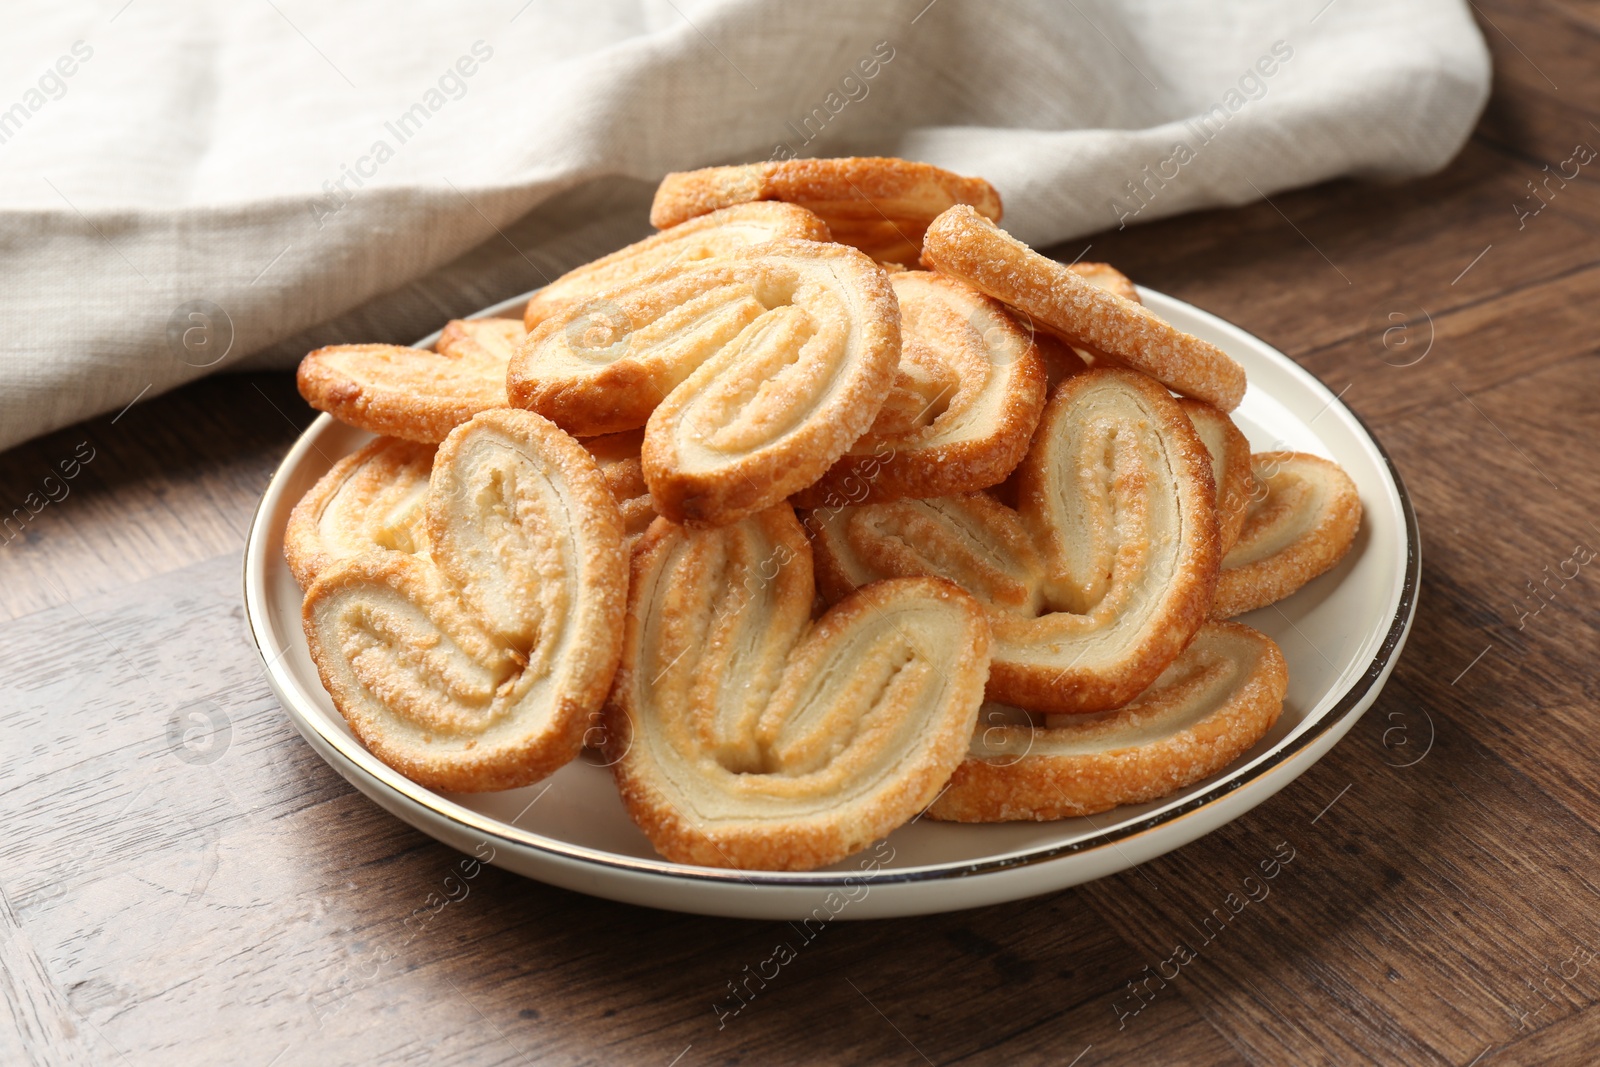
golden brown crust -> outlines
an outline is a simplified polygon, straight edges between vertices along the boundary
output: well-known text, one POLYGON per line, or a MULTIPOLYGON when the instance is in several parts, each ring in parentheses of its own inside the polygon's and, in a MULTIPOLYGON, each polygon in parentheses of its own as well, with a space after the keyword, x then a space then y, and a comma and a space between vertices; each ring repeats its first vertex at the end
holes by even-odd
POLYGON ((968 282, 980 290, 1030 315, 1040 327, 1053 331, 1074 346, 1113 357, 1117 362, 1151 375, 1175 391, 1207 401, 1227 412, 1238 406, 1247 385, 1242 367, 1219 349, 1172 326, 1148 310, 1082 278, 1077 272, 1028 248, 970 207, 956 206, 940 215, 927 229, 922 258, 925 265, 968 282))
POLYGON ((553 424, 530 413, 503 409, 482 413, 452 432, 437 452, 426 501, 430 557, 378 550, 345 558, 323 571, 307 592, 302 617, 311 656, 327 691, 353 732, 378 758, 408 777, 431 788, 468 791, 511 789, 545 777, 578 754, 585 729, 609 690, 620 653, 627 575, 618 508, 592 457, 553 424))
POLYGON ((1088 365, 1080 353, 1064 341, 1046 331, 1038 329, 1026 316, 1018 313, 1032 331, 1035 348, 1040 356, 1046 371, 1047 396, 1052 394, 1061 381, 1087 369, 1088 365))
POLYGON ((1118 707, 1148 686, 1184 647, 1203 622, 1220 563, 1211 459, 1180 406, 1156 381, 1134 371, 1101 368, 1067 379, 1052 398, 1034 445, 1018 470, 1018 513, 1045 562, 1045 594, 1059 610, 1031 622, 1011 621, 997 631, 996 698, 1033 710, 1072 712, 1118 707), (1091 645, 1068 657, 1057 653, 1063 642, 1092 635, 1091 645))
POLYGON ((534 294, 524 311, 524 327, 531 332, 542 320, 612 290, 636 283, 672 266, 704 262, 743 248, 780 238, 826 241, 832 239, 825 223, 813 213, 797 205, 773 202, 734 205, 684 222, 564 274, 534 294))
POLYGON ((985 179, 964 177, 925 163, 882 157, 853 157, 762 162, 668 174, 659 185, 651 211, 651 224, 663 229, 728 205, 754 201, 779 200, 801 205, 818 214, 828 225, 835 241, 853 245, 877 259, 914 267, 926 227, 941 212, 957 204, 970 205, 985 216, 998 220, 1003 212, 999 194, 985 179))
POLYGON ((1225 557, 1212 608, 1213 618, 1228 618, 1272 604, 1292 594, 1313 579, 1333 568, 1351 548, 1360 525, 1362 506, 1354 483, 1338 464, 1313 455, 1283 451, 1258 453, 1251 457, 1256 489, 1236 544, 1225 557))
POLYGON ((984 822, 1055 819, 1096 814, 1120 805, 1153 801, 1216 774, 1250 750, 1279 718, 1287 688, 1287 666, 1277 645, 1262 634, 1236 623, 1212 622, 1201 628, 1192 642, 1151 687, 1125 707, 1094 716, 1051 716, 1048 727, 1007 723, 999 710, 981 717, 969 757, 953 775, 947 789, 928 811, 930 818, 947 821, 984 822))
MULTIPOLYGON (((1076 262, 1067 267, 1084 280, 1135 304, 1142 304, 1137 288, 1129 278, 1108 264, 1095 262, 1076 262)), ((1070 350, 1080 363, 1099 366, 1124 366, 1127 365, 1104 352, 1089 346, 1074 348, 1056 337, 1057 342, 1070 350)), ((1040 331, 1049 337, 1048 331, 1040 331)))
POLYGON ((995 640, 989 699, 1041 712, 1092 712, 1120 706, 1142 691, 1179 653, 1206 618, 1219 564, 1210 455, 1174 398, 1154 380, 1129 370, 1096 368, 1067 379, 1051 399, 1017 475, 1017 511, 978 495, 815 510, 805 520, 815 539, 824 591, 831 594, 883 577, 930 573, 951 579, 986 603, 995 640))
POLYGON ((625 545, 631 550, 656 516, 640 458, 643 435, 642 429, 583 439, 580 441, 595 459, 615 498, 623 521, 625 545))
POLYGON ((787 240, 755 246, 701 266, 678 267, 606 297, 608 324, 595 344, 574 343, 574 336, 588 336, 581 310, 545 319, 512 362, 507 380, 513 399, 585 437, 633 428, 647 422, 641 459, 657 512, 676 521, 718 526, 758 512, 817 480, 870 426, 892 385, 900 347, 899 308, 886 274, 859 251, 836 244, 787 240))
POLYGON ((299 501, 291 513, 284 535, 285 560, 302 590, 308 588, 318 574, 337 561, 375 548, 426 555, 425 499, 435 448, 428 445, 382 436, 336 463, 299 501))
POLYGON ((858 588, 892 576, 937 575, 953 580, 992 612, 1012 613, 1024 618, 1037 616, 1045 605, 1041 584, 1045 566, 1017 512, 981 492, 939 498, 902 500, 859 507, 825 507, 803 513, 802 521, 813 538, 818 589, 828 603, 836 603, 858 588))
POLYGON ((1252 471, 1250 446, 1248 440, 1229 416, 1206 403, 1190 398, 1182 398, 1180 404, 1193 423, 1212 460, 1214 481, 1216 485, 1220 551, 1225 558, 1237 540, 1249 509, 1256 484, 1252 471))
POLYGON ((1070 265, 1069 269, 1085 280, 1132 303, 1142 303, 1135 285, 1130 278, 1109 264, 1101 262, 1078 262, 1070 265))
POLYGON ((348 424, 373 433, 433 444, 480 412, 508 406, 505 383, 507 361, 522 337, 521 323, 514 319, 455 320, 446 326, 435 353, 402 346, 379 344, 335 345, 315 350, 302 359, 297 376, 299 391, 309 404, 348 424))
POLYGON ((973 491, 1002 482, 1021 461, 1045 403, 1045 371, 1028 331, 998 303, 956 280, 920 271, 897 273, 890 279, 900 307, 902 346, 895 384, 872 426, 817 483, 797 494, 795 503, 807 508, 913 497, 933 497, 973 491))
POLYGON ((471 360, 491 373, 499 373, 503 377, 503 370, 525 337, 525 331, 518 319, 504 318, 450 320, 442 330, 434 349, 440 354, 457 360, 471 360))
POLYGON ((905 823, 932 801, 966 753, 982 695, 988 660, 988 631, 980 605, 950 583, 931 577, 880 582, 853 594, 813 623, 810 547, 790 508, 783 504, 728 527, 695 531, 657 519, 634 554, 624 655, 604 718, 605 748, 626 808, 657 849, 672 861, 743 869, 806 870, 836 862, 905 823))
POLYGON ((795 242, 773 242, 742 254, 777 291, 794 284, 792 295, 692 373, 651 415, 640 455, 657 513, 674 521, 712 526, 730 523, 774 505, 818 480, 871 425, 893 385, 900 349, 900 311, 887 275, 862 253, 839 245, 795 242))
POLYGON ((312 405, 385 437, 338 462, 296 506, 285 531, 285 557, 305 592, 302 623, 320 678, 354 735, 385 763, 428 787, 460 791, 517 788, 555 772, 598 732, 627 812, 668 860, 739 869, 808 870, 836 863, 924 811, 935 819, 970 822, 1059 819, 1157 799, 1216 774, 1257 744, 1280 715, 1288 679, 1281 651, 1266 636, 1220 618, 1276 601, 1336 564, 1356 537, 1362 507, 1348 476, 1328 461, 1288 452, 1256 455, 1226 412, 1243 398, 1244 371, 1223 353, 1145 310, 1131 280, 1105 263, 1056 264, 999 230, 1000 200, 990 184, 901 159, 856 158, 762 163, 667 175, 651 210, 658 234, 570 272, 531 298, 521 320, 452 321, 432 353, 389 345, 333 345, 306 356, 297 380, 312 405))

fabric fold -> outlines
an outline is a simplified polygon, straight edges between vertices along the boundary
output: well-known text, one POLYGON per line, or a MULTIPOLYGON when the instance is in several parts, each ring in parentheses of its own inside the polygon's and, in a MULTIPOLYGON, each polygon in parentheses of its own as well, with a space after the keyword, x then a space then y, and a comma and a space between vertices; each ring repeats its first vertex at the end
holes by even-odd
POLYGON ((1468 137, 1489 92, 1489 55, 1460 0, 1423 0, 1400 8, 1374 0, 1314 0, 1290 6, 1239 1, 1198 10, 1158 3, 908 0, 862 5, 836 0, 793 6, 758 0, 409 5, 404 15, 371 3, 247 5, 196 14, 188 5, 141 0, 95 19, 68 10, 34 13, 0 44, 8 70, 37 73, 0 106, 0 317, 0 448, 218 371, 291 367, 310 345, 340 341, 407 341, 474 309, 532 287, 645 233, 649 191, 665 171, 788 155, 896 154, 987 177, 1003 193, 1008 230, 1035 246, 1343 176, 1397 180, 1443 167, 1468 137))

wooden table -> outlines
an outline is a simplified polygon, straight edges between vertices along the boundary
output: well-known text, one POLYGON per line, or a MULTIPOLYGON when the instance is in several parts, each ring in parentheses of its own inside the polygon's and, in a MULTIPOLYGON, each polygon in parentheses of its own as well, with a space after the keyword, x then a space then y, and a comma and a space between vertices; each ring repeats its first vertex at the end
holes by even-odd
POLYGON ((1276 797, 1221 831, 1135 870, 1044 899, 940 917, 831 926, 743 1011, 720 1027, 712 1005, 786 934, 777 923, 718 921, 610 904, 486 869, 415 937, 403 920, 432 901, 459 857, 368 803, 310 752, 269 692, 241 616, 239 571, 244 529, 268 475, 310 415, 285 374, 217 378, 11 450, 0 464, 0 502, 19 502, 65 459, 78 474, 0 554, 0 979, 10 1024, 0 1017, 0 1063, 566 1063, 1494 1063, 1594 1062, 1600 1035, 1600 836, 1596 566, 1546 582, 1600 548, 1600 364, 1594 359, 1600 288, 1600 200, 1591 171, 1555 190, 1534 217, 1526 183, 1600 139, 1595 9, 1550 3, 1489 6, 1496 95, 1464 154, 1438 177, 1401 186, 1337 183, 1260 203, 1094 236, 1093 256, 1255 331, 1323 378, 1374 428, 1406 479, 1422 523, 1424 591, 1410 643, 1381 699, 1331 755, 1276 797), (1281 842, 1295 855, 1266 900, 1247 909, 1171 983, 1144 982, 1178 939, 1281 842), (216 728, 194 733, 193 708, 210 709, 216 728))

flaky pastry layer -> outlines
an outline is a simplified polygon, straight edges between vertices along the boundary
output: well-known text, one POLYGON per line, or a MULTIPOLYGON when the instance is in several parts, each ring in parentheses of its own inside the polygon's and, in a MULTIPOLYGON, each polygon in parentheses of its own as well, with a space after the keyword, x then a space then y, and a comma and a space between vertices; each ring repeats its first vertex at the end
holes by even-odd
POLYGON ((620 652, 627 579, 621 519, 611 492, 590 454, 557 427, 532 413, 502 409, 480 414, 450 434, 439 448, 430 479, 426 505, 428 557, 378 549, 348 557, 323 570, 305 595, 303 623, 311 656, 334 703, 356 736, 381 760, 422 785, 472 792, 519 787, 546 776, 576 756, 611 683, 620 652))
POLYGON ((1092 712, 1120 706, 1138 694, 1177 656, 1207 616, 1220 560, 1211 459, 1187 415, 1160 384, 1131 370, 1095 368, 1067 379, 1052 397, 1014 481, 1019 503, 1014 510, 982 494, 812 510, 805 519, 816 541, 821 588, 830 599, 880 578, 930 573, 951 579, 986 604, 995 640, 989 699, 1039 712, 1092 712))
POLYGON ((1237 623, 1210 622, 1201 628, 1185 650, 1146 691, 1122 708, 1090 716, 1050 716, 1045 726, 1035 725, 1021 713, 993 707, 980 716, 969 754, 927 815, 944 821, 987 822, 1054 819, 1090 815, 1121 805, 1153 801, 1219 772, 1252 748, 1279 718, 1287 688, 1287 668, 1279 647, 1266 636, 1237 623))
POLYGON ((813 483, 868 429, 890 391, 900 351, 899 310, 888 276, 861 252, 841 245, 783 239, 756 246, 702 265, 678 267, 540 323, 511 364, 507 383, 514 403, 538 411, 579 436, 597 435, 645 426, 641 464, 658 514, 680 522, 719 526, 755 513, 813 483))
POLYGON ((811 548, 790 507, 781 505, 733 525, 695 531, 657 519, 635 552, 623 659, 605 716, 605 749, 629 814, 663 855, 675 861, 747 869, 806 870, 838 861, 899 827, 931 802, 965 753, 982 697, 988 662, 988 631, 980 605, 947 581, 925 578, 880 582, 856 593, 813 622, 811 548))
POLYGON ((651 224, 664 229, 728 205, 756 201, 782 201, 800 205, 819 215, 828 225, 834 240, 857 247, 875 259, 914 267, 927 225, 944 210, 962 203, 997 221, 1003 212, 999 194, 986 180, 961 176, 926 163, 880 157, 848 157, 774 161, 667 174, 658 188, 651 212, 651 224))
POLYGON ((581 439, 581 443, 594 458, 617 502, 624 526, 624 542, 630 550, 657 516, 644 477, 640 454, 643 438, 643 429, 581 439))
POLYGON ((643 280, 670 267, 703 262, 769 240, 785 238, 825 241, 831 240, 827 225, 813 213, 790 203, 763 203, 736 204, 686 221, 566 273, 534 294, 524 311, 524 327, 530 331, 546 318, 611 290, 643 280))
POLYGON ((302 590, 309 587, 317 575, 337 561, 376 548, 421 555, 427 552, 425 503, 435 448, 429 445, 382 436, 336 463, 299 501, 291 513, 284 535, 285 558, 302 590))
POLYGON ((1323 458, 1303 453, 1279 451, 1252 455, 1254 490, 1237 542, 1225 556, 1212 609, 1213 618, 1229 618, 1278 602, 1335 566, 1351 548, 1360 525, 1363 508, 1354 483, 1339 465, 1323 458))
POLYGON ((806 508, 912 497, 942 496, 985 488, 1006 479, 1024 455, 1045 403, 1045 371, 1029 332, 1003 306, 961 282, 928 272, 906 271, 890 276, 900 309, 902 346, 895 384, 873 424, 816 484, 799 493, 795 502, 806 508))
POLYGON ((1251 465, 1251 454, 1248 440, 1229 416, 1209 404, 1190 398, 1182 398, 1180 404, 1193 423, 1212 460, 1213 476, 1217 491, 1217 507, 1219 530, 1219 548, 1224 557, 1236 542, 1257 488, 1251 465))

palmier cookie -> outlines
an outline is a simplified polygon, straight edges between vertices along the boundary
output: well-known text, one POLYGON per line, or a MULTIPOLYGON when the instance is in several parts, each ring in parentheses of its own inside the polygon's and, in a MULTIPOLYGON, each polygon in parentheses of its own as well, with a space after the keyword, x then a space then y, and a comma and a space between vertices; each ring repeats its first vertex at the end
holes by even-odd
POLYGON ((809 210, 788 203, 751 203, 732 206, 684 222, 571 271, 535 293, 524 311, 524 326, 530 331, 545 319, 569 307, 647 277, 671 266, 701 262, 743 248, 778 238, 830 241, 827 225, 809 210))
POLYGON ((628 812, 661 854, 677 862, 746 869, 805 870, 836 862, 902 825, 931 802, 966 752, 981 703, 988 663, 988 631, 980 605, 949 582, 928 578, 890 580, 860 590, 812 622, 813 584, 810 546, 790 507, 783 504, 730 526, 699 531, 656 520, 635 551, 623 659, 604 719, 604 748, 628 812))
POLYGON ((595 459, 602 474, 616 499, 623 522, 625 543, 630 550, 656 516, 644 477, 640 454, 643 436, 642 429, 583 439, 581 443, 595 459))
POLYGON ((429 445, 382 436, 336 463, 299 501, 291 513, 283 536, 287 564, 302 589, 308 588, 317 575, 337 561, 375 548, 424 555, 427 550, 425 504, 435 448, 429 445))
POLYGON ((915 266, 926 227, 938 214, 955 205, 969 205, 984 216, 998 220, 1002 213, 1000 195, 986 180, 961 176, 925 163, 878 157, 855 157, 774 161, 667 174, 658 188, 651 211, 651 224, 663 229, 734 203, 774 200, 798 204, 814 212, 827 223, 835 241, 853 245, 878 260, 915 266))
POLYGON ((923 249, 923 264, 960 279, 1031 316, 1038 326, 1055 333, 1074 346, 1108 355, 1119 363, 1147 373, 1176 391, 1205 401, 1230 412, 1243 398, 1247 382, 1242 367, 1218 348, 1173 327, 1142 306, 1082 278, 1075 271, 1028 248, 970 207, 957 206, 940 215, 928 228, 923 249))
POLYGON ((900 307, 902 345, 895 384, 872 426, 817 483, 798 494, 795 502, 807 507, 945 495, 988 487, 1003 481, 1024 455, 1045 402, 1045 370, 1028 332, 1001 305, 958 281, 924 271, 894 273, 890 279, 900 307))
POLYGON ((1208 404, 1191 398, 1182 398, 1180 404, 1188 415, 1212 459, 1214 480, 1217 490, 1217 507, 1219 531, 1219 549, 1224 558, 1237 540, 1257 488, 1251 468, 1251 454, 1248 440, 1229 416, 1208 404))
POLYGON ((542 413, 575 434, 589 436, 645 426, 642 467, 657 513, 675 521, 719 526, 762 510, 816 481, 870 426, 893 384, 900 348, 899 309, 887 275, 862 253, 842 245, 782 239, 747 249, 704 265, 679 267, 541 322, 511 363, 508 384, 513 403, 542 413))
POLYGON ((315 350, 303 358, 296 377, 300 393, 309 404, 350 425, 375 433, 434 444, 479 412, 508 406, 505 385, 506 366, 523 336, 522 323, 513 319, 454 320, 445 327, 434 352, 388 344, 335 345, 315 350))
POLYGON ((1269 605, 1291 595, 1313 579, 1333 568, 1353 545, 1363 510, 1355 484, 1337 463, 1312 455, 1282 451, 1258 453, 1251 457, 1256 487, 1237 542, 1224 558, 1212 610, 1213 618, 1228 618, 1269 605))
POLYGON ((498 790, 526 785, 555 771, 579 752, 586 728, 605 700, 620 654, 627 576, 618 508, 592 457, 555 425, 531 413, 503 409, 480 414, 450 434, 436 454, 427 500, 428 558, 386 551, 363 553, 336 563, 320 575, 305 596, 303 619, 308 645, 326 690, 354 733, 378 758, 423 786, 460 791, 498 790))
POLYGON ((1211 461, 1192 424, 1170 393, 1145 375, 1123 369, 1093 369, 1066 380, 1048 404, 1017 477, 1017 511, 982 493, 813 511, 806 517, 817 547, 819 585, 828 600, 884 577, 929 574, 950 578, 986 605, 995 642, 988 698, 1036 712, 1081 713, 1120 707, 1152 683, 1207 618, 1219 563, 1211 461))
POLYGON ((938 820, 968 822, 1043 820, 1090 815, 1121 805, 1153 801, 1220 772, 1252 748, 1279 719, 1287 687, 1287 668, 1281 652, 1271 639, 1238 623, 1210 622, 1201 628, 1185 650, 1144 693, 1122 708, 1091 716, 1050 716, 1043 728, 996 709, 983 712, 968 755, 927 815, 938 820))

